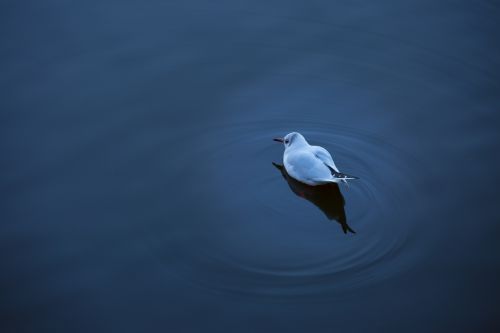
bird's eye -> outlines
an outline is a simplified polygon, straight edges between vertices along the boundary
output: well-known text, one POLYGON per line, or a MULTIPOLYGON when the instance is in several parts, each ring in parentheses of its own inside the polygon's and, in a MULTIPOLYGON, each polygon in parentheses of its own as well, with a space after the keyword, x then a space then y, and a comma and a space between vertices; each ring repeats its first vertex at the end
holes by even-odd
POLYGON ((285 140, 285 143, 288 144, 289 142, 289 140, 285 140))

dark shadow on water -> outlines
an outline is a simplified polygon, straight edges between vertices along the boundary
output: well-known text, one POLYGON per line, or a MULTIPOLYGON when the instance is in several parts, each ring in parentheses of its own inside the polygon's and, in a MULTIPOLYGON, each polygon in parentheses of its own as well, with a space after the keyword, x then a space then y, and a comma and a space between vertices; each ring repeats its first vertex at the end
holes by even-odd
POLYGON ((337 184, 329 184, 314 186, 307 185, 296 180, 289 175, 283 165, 272 162, 272 164, 279 170, 287 182, 290 188, 296 195, 309 201, 319 208, 326 216, 330 220, 336 220, 341 226, 344 233, 350 232, 355 234, 355 231, 348 226, 344 207, 345 205, 345 200, 337 184))

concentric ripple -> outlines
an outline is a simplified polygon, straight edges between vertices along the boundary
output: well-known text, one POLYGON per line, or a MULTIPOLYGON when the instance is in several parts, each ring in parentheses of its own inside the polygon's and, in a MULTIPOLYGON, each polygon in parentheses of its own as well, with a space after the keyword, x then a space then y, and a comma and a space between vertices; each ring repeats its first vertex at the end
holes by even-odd
POLYGON ((277 120, 275 121, 217 125, 198 129, 192 133, 185 133, 183 143, 189 153, 172 153, 177 159, 172 160, 172 175, 169 188, 176 193, 174 200, 166 203, 169 207, 169 217, 153 226, 152 234, 154 250, 170 272, 195 285, 213 290, 257 296, 277 297, 311 297, 335 294, 368 285, 399 273, 408 267, 414 259, 411 240, 415 234, 416 223, 409 208, 416 198, 412 182, 414 168, 410 167, 411 157, 380 138, 337 125, 277 120), (345 235, 338 224, 327 219, 317 207, 293 194, 279 172, 272 166, 271 162, 281 162, 283 147, 271 138, 298 130, 313 144, 324 146, 330 151, 342 171, 358 176, 360 180, 351 182, 349 187, 342 185, 341 189, 346 201, 347 223, 358 233, 345 235))

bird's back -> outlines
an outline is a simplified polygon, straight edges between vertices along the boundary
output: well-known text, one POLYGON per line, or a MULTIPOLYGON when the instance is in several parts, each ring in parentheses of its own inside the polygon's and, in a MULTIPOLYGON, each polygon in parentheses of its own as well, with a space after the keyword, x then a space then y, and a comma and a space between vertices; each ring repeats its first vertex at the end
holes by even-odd
POLYGON ((290 176, 300 181, 313 185, 324 183, 333 178, 330 169, 319 159, 318 159, 312 150, 306 147, 304 148, 294 149, 285 151, 284 158, 284 164, 286 169, 290 176))

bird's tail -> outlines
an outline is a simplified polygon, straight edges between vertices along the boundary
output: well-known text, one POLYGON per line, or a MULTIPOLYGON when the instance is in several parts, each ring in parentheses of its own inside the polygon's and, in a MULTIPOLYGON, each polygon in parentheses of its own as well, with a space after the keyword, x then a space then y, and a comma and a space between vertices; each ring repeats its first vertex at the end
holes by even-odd
POLYGON ((333 172, 332 174, 335 178, 340 179, 342 183, 346 184, 347 187, 349 187, 347 180, 352 180, 359 179, 359 177, 354 176, 346 174, 339 172, 333 172))
POLYGON ((339 172, 334 172, 333 175, 336 178, 341 179, 344 183, 346 180, 350 180, 359 179, 359 177, 354 176, 339 172))

